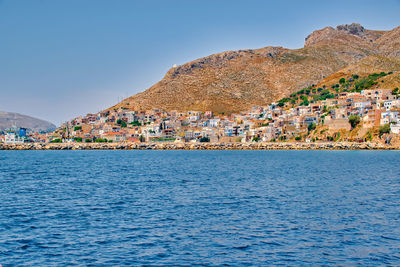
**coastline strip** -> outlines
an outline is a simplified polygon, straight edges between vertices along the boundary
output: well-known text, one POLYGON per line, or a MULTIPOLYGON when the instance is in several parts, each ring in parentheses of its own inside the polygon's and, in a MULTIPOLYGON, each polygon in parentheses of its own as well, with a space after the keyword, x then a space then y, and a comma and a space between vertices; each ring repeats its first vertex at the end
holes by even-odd
POLYGON ((250 143, 130 143, 125 142, 121 143, 34 143, 12 144, 0 144, 0 150, 400 150, 400 146, 386 145, 378 143, 366 143, 344 142, 329 142, 301 143, 272 142, 250 143))

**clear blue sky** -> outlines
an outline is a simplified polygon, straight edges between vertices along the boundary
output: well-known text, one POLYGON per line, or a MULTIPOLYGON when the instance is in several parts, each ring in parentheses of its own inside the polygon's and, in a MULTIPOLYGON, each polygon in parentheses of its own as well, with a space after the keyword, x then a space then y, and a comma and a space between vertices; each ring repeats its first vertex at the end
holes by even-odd
POLYGON ((210 54, 230 50, 262 47, 271 45, 297 49, 303 46, 304 38, 315 29, 347 23, 358 22, 368 29, 388 30, 400 25, 400 0, 316 1, 275 1, 193 0, 143 1, 125 0, 0 0, 0 110, 17 112, 38 117, 59 124, 76 116, 99 111, 116 103, 121 99, 146 89, 161 79, 169 68, 210 54))

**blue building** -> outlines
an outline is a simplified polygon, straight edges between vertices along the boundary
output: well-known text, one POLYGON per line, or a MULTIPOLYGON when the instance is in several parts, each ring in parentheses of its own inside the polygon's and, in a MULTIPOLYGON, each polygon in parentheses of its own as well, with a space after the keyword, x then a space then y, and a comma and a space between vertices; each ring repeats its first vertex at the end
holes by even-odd
POLYGON ((19 137, 26 137, 26 128, 20 128, 19 131, 19 137))

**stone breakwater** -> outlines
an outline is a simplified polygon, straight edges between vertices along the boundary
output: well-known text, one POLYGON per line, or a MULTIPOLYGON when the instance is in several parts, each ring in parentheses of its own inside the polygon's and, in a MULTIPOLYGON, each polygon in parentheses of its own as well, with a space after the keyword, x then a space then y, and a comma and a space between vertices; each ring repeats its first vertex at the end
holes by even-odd
POLYGON ((309 143, 296 143, 262 142, 260 143, 35 143, 13 144, 0 144, 0 150, 400 150, 399 146, 384 145, 377 143, 361 143, 343 142, 337 143, 333 142, 309 143))

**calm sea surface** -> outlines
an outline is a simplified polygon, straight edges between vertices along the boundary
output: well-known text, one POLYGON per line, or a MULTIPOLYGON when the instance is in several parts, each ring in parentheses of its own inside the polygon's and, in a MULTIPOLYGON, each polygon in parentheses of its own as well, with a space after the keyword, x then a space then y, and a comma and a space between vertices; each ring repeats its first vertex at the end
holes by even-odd
POLYGON ((0 263, 4 266, 62 266, 85 265, 118 266, 153 265, 291 265, 400 265, 400 152, 396 151, 0 151, 0 263))

